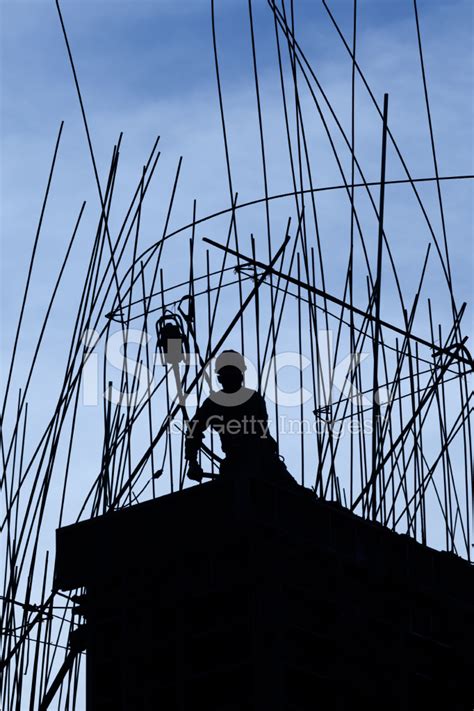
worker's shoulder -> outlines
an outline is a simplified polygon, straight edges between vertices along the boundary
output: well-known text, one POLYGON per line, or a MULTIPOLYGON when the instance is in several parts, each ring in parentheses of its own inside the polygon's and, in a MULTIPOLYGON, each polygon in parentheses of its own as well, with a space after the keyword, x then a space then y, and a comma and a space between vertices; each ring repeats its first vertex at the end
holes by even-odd
POLYGON ((245 387, 242 387, 240 393, 241 391, 243 399, 247 400, 254 399, 263 399, 259 392, 253 389, 245 387))
POLYGON ((206 411, 210 409, 214 406, 213 394, 211 391, 211 394, 203 400, 200 404, 197 409, 198 412, 206 411))
POLYGON ((238 391, 230 393, 225 392, 221 390, 211 392, 208 398, 203 403, 201 407, 207 410, 212 410, 216 407, 237 407, 245 404, 251 402, 263 401, 262 396, 256 391, 250 388, 245 387, 241 387, 238 391))

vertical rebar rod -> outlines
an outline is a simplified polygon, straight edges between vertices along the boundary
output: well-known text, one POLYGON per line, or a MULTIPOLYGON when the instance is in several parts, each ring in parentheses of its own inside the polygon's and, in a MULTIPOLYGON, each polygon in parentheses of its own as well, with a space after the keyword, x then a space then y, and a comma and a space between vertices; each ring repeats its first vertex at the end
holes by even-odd
MULTIPOLYGON (((378 401, 378 370, 380 327, 380 313, 383 243, 383 230, 385 195, 386 156, 387 140, 388 100, 388 94, 384 93, 382 141, 381 166, 379 213, 376 279, 374 288, 375 296, 374 300, 375 310, 375 323, 373 347, 374 362, 373 367, 373 379, 372 396, 373 400, 372 411, 372 448, 371 471, 375 472, 377 467, 378 431, 380 420, 380 405, 378 401)), ((372 517, 376 518, 376 495, 377 479, 375 476, 372 484, 371 501, 372 517)))

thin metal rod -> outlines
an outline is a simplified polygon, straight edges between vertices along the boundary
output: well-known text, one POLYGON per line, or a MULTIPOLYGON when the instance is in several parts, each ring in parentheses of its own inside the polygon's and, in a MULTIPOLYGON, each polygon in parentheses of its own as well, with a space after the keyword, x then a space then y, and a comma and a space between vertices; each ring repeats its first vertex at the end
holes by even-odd
MULTIPOLYGON (((203 238, 204 241, 219 249, 224 249, 232 254, 239 257, 250 264, 255 265, 297 286, 299 286, 309 292, 322 296, 328 300, 353 312, 371 321, 375 321, 375 316, 344 301, 305 282, 300 282, 295 278, 281 272, 269 265, 242 254, 237 255, 234 250, 227 248, 220 244, 208 238, 203 238)), ((445 353, 445 349, 431 342, 392 324, 386 321, 380 319, 380 325, 414 341, 433 349, 437 354, 441 354, 445 353)), ((457 354, 451 354, 454 361, 464 363, 473 368, 473 363, 472 357, 468 357, 457 354)), ((463 307, 468 306, 464 302, 463 307)))
MULTIPOLYGON (((385 194, 386 157, 387 145, 388 101, 388 94, 384 93, 381 164, 379 215, 377 255, 376 277, 374 293, 375 316, 374 320, 375 328, 373 342, 373 355, 374 359, 373 366, 372 407, 372 458, 371 473, 375 472, 377 464, 378 438, 380 423, 380 408, 378 388, 378 372, 380 337, 380 314, 383 244, 383 229, 385 194)), ((372 518, 376 519, 376 479, 374 476, 371 499, 372 518)))

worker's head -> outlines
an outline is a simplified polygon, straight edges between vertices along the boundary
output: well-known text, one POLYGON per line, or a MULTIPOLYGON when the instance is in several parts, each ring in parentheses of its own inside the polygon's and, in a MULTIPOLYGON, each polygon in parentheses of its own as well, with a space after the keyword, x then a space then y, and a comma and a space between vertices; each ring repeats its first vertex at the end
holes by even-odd
POLYGON ((244 381, 244 373, 246 369, 245 361, 242 355, 232 350, 223 351, 216 359, 215 364, 215 369, 219 383, 221 384, 224 391, 229 393, 238 391, 243 385, 244 381))

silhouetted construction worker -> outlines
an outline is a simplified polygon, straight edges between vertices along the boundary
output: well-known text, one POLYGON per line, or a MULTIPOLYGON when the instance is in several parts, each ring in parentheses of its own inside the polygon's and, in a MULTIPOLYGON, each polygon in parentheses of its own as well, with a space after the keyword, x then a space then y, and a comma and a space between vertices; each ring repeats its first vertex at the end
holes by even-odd
POLYGON ((242 473, 251 470, 257 474, 293 486, 298 486, 278 454, 277 443, 270 434, 267 411, 263 397, 257 392, 244 386, 244 374, 246 367, 243 355, 231 350, 221 352, 216 360, 215 367, 218 381, 222 386, 222 390, 212 393, 197 410, 195 415, 188 423, 185 446, 185 455, 188 462, 188 477, 201 482, 203 472, 197 460, 197 455, 203 441, 205 430, 210 427, 219 434, 222 448, 225 458, 220 467, 220 474, 225 476, 242 473))

